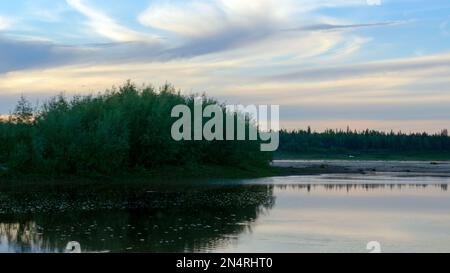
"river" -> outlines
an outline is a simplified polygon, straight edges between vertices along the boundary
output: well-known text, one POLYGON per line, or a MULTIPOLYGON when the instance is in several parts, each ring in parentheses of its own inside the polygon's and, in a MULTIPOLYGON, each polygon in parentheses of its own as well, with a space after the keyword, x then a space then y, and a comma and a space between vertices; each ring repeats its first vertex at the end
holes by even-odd
POLYGON ((378 242, 383 252, 450 252, 450 193, 447 189, 450 177, 396 172, 390 173, 347 174, 329 174, 310 176, 296 176, 241 180, 219 180, 197 181, 176 193, 166 194, 161 189, 157 192, 149 192, 150 199, 164 204, 143 209, 129 208, 107 208, 95 210, 79 210, 70 212, 11 214, 0 214, 0 252, 64 252, 66 245, 70 240, 79 242, 83 252, 310 252, 368 252, 366 245, 372 241, 378 242))

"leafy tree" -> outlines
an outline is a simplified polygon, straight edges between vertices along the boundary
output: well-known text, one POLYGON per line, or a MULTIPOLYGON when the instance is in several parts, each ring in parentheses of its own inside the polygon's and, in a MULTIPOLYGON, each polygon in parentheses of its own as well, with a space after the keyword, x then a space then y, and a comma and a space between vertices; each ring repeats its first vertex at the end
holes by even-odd
POLYGON ((17 104, 13 113, 13 120, 20 123, 30 123, 33 119, 34 114, 34 110, 29 101, 22 95, 19 100, 17 104))

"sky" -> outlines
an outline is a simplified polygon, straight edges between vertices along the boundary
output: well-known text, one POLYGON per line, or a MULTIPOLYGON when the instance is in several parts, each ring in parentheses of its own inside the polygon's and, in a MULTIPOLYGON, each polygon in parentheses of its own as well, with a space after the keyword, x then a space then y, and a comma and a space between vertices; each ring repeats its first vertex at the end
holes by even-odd
POLYGON ((75 94, 95 94, 113 86, 118 86, 130 79, 139 85, 148 84, 159 86, 168 82, 187 94, 203 92, 228 104, 259 104, 280 105, 282 127, 290 129, 311 127, 319 131, 328 128, 340 128, 390 130, 409 132, 425 131, 435 132, 450 126, 450 2, 446 0, 161 0, 23 0, 11 1, 1 0, 0 5, 0 114, 8 114, 22 93, 34 103, 41 103, 51 96, 62 92, 68 96, 75 94))

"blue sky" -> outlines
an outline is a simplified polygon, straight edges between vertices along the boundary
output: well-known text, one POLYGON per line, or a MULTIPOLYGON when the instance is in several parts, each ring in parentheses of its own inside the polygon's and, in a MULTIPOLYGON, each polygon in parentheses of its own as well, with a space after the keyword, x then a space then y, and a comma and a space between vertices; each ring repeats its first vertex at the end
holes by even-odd
POLYGON ((288 128, 312 126, 318 130, 350 126, 357 129, 369 127, 382 130, 437 131, 450 126, 450 1, 390 0, 231 0, 159 1, 139 0, 134 1, 110 0, 20 0, 0 2, 0 114, 7 114, 21 93, 36 101, 41 101, 56 93, 77 94, 95 93, 130 79, 138 83, 160 85, 168 81, 187 93, 204 92, 229 103, 281 105, 282 126, 288 128))

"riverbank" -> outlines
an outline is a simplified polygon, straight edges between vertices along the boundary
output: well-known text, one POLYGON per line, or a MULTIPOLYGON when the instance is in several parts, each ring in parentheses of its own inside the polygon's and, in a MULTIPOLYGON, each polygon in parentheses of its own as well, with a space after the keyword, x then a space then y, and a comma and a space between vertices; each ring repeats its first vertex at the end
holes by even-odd
POLYGON ((450 153, 446 151, 432 152, 417 152, 413 151, 407 152, 377 151, 367 151, 351 152, 351 151, 339 153, 330 151, 323 151, 315 153, 314 152, 302 153, 296 153, 279 151, 274 154, 274 160, 342 160, 365 161, 441 161, 450 161, 450 153))
POLYGON ((338 173, 356 173, 379 172, 401 172, 413 174, 424 174, 436 176, 450 176, 450 161, 387 161, 365 160, 275 160, 272 164, 273 167, 286 170, 286 171, 291 170, 293 174, 304 172, 308 172, 311 174, 338 173))

